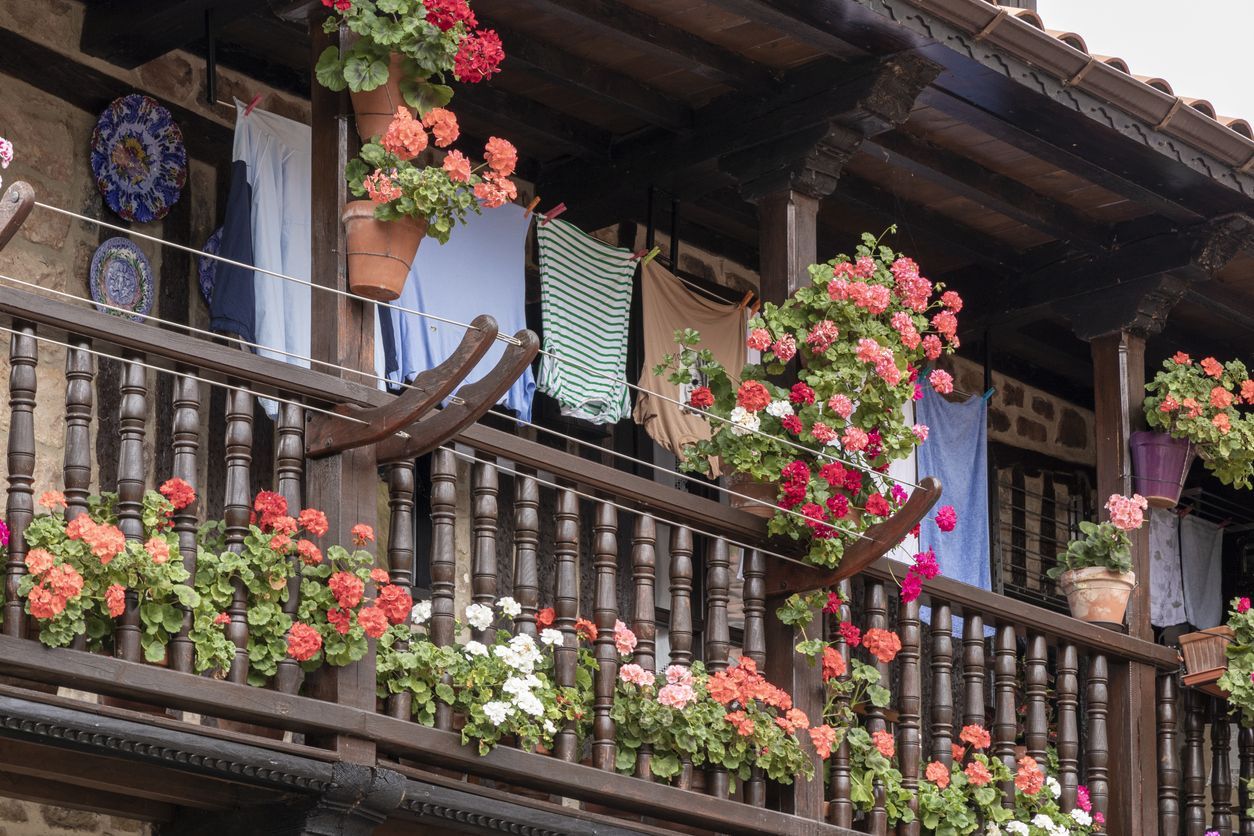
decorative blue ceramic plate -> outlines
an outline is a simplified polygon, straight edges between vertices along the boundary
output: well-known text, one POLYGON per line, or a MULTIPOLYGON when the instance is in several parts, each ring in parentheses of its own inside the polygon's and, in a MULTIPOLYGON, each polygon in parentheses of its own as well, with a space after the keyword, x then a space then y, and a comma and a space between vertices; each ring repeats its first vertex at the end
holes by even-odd
POLYGON ((92 137, 91 165, 98 187, 110 209, 124 219, 145 224, 163 218, 178 200, 185 183, 187 171, 187 155, 181 131, 168 110, 153 99, 139 94, 132 94, 113 101, 99 119, 92 137))
POLYGON ((100 245, 92 260, 89 279, 89 288, 92 299, 98 303, 98 310, 135 321, 143 321, 144 316, 131 316, 102 305, 110 305, 145 316, 151 312, 154 296, 154 287, 151 266, 146 256, 137 246, 127 239, 119 237, 110 239, 100 245))
MULTIPOLYGON (((198 261, 198 279, 200 291, 204 300, 207 305, 211 303, 218 261, 212 258, 201 257, 198 261)), ((211 255, 217 255, 219 251, 223 229, 220 227, 211 235, 203 247, 202 252, 211 255)))

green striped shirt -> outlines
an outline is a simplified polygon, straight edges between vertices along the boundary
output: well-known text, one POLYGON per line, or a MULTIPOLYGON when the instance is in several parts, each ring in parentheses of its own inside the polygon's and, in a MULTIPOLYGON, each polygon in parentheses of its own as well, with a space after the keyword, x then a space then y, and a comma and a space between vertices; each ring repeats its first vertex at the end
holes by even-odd
POLYGON ((540 258, 542 322, 545 350, 571 363, 544 356, 537 388, 559 401, 563 414, 601 424, 614 423, 629 415, 630 402, 624 381, 633 277, 636 266, 628 250, 607 245, 566 222, 556 219, 537 228, 540 258))

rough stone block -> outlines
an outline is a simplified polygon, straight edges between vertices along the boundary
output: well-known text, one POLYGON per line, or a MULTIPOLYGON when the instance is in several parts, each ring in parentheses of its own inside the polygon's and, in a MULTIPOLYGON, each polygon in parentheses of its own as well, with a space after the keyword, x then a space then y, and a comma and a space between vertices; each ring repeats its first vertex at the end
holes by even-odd
POLYGON ((1015 426, 1016 433, 1023 439, 1034 443, 1043 444, 1048 440, 1048 432, 1046 426, 1040 423, 1021 416, 1016 419, 1015 426))
POLYGON ((26 822, 28 819, 28 812, 24 803, 14 799, 0 798, 0 821, 15 822, 26 822))
POLYGON ((1065 447, 1072 449, 1087 449, 1090 445, 1090 435, 1088 425, 1083 416, 1073 409, 1068 407, 1062 410, 1058 428, 1057 442, 1065 447))
POLYGON ((1033 395, 1031 407, 1033 412, 1048 421, 1052 421, 1055 415, 1054 405, 1052 401, 1039 395, 1033 395))
POLYGON ((97 814, 85 811, 46 806, 41 806, 40 811, 45 822, 52 828, 69 831, 93 833, 98 830, 100 822, 97 814))

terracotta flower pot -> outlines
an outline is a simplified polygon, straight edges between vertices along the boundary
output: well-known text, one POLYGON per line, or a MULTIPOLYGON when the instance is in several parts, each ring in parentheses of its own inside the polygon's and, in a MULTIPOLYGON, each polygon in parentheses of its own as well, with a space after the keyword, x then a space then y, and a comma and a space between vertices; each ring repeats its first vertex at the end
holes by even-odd
POLYGON ((342 219, 346 229, 349 282, 349 288, 352 292, 376 301, 387 302, 397 299, 403 288, 417 249, 425 236, 427 222, 406 217, 393 221, 379 221, 374 216, 375 203, 364 200, 349 202, 344 208, 342 219))
POLYGON ((1197 688, 1205 693, 1220 697, 1227 697, 1226 693, 1217 685, 1217 681, 1227 668, 1226 648, 1233 640, 1233 630, 1225 624, 1220 626, 1180 636, 1178 641, 1183 658, 1186 672, 1182 680, 1186 686, 1197 688))
POLYGON ((395 115, 398 107, 405 107, 413 112, 405 103, 400 88, 402 55, 394 52, 389 63, 389 74, 387 82, 374 90, 359 92, 349 92, 356 119, 357 130, 362 141, 366 142, 385 133, 395 115))
POLYGON ((1063 572, 1059 579, 1060 586, 1067 597, 1072 616, 1081 621, 1111 624, 1119 624, 1123 622, 1128 599, 1136 583, 1135 573, 1117 573, 1101 567, 1087 567, 1063 572))
POLYGON ((1130 443, 1136 492, 1144 496, 1150 506, 1158 508, 1171 508, 1177 506, 1185 480, 1198 450, 1186 439, 1177 439, 1164 432, 1139 431, 1131 434, 1130 443))
POLYGON ((728 476, 728 490, 760 501, 755 501, 729 493, 729 503, 731 507, 764 519, 770 519, 775 515, 778 492, 777 483, 758 480, 747 474, 735 471, 728 476))

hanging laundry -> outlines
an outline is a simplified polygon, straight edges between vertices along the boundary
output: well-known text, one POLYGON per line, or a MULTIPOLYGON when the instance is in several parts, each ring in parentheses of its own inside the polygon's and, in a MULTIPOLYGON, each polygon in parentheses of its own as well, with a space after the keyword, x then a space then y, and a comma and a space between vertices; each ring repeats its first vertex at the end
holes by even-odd
POLYGON ((538 388, 558 401, 563 415, 601 424, 615 424, 630 413, 630 399, 625 381, 627 346, 635 264, 630 251, 603 243, 564 221, 556 220, 537 226, 541 279, 541 307, 545 349, 561 359, 543 356, 538 388))
POLYGON ((1224 607, 1222 593, 1222 567, 1223 531, 1219 525, 1199 518, 1193 513, 1180 519, 1180 548, 1184 590, 1184 602, 1188 622, 1199 630, 1215 627, 1224 621, 1224 607))
MULTIPOLYGON (((311 273, 311 134, 309 126, 259 109, 246 114, 246 106, 237 100, 231 186, 219 255, 260 269, 249 270, 220 262, 211 303, 211 328, 217 332, 234 334, 259 345, 258 355, 309 368, 311 348, 311 288, 305 284, 276 277, 261 270, 307 280, 311 273)), ((382 374, 383 355, 377 308, 375 314, 375 372, 382 374)), ((262 398, 262 406, 273 419, 277 414, 277 402, 262 398)))
POLYGON ((1150 621, 1153 626, 1166 628, 1187 622, 1180 544, 1180 519, 1173 510, 1151 508, 1149 515, 1150 593, 1150 621))
MULTIPOLYGON (((419 247, 397 306, 467 323, 482 313, 495 317, 501 335, 510 336, 526 327, 525 304, 525 241, 530 220, 522 206, 507 204, 469 217, 467 223, 454 231, 447 245, 428 239, 419 247)), ((394 382, 409 382, 419 373, 438 366, 454 353, 464 334, 464 329, 390 308, 396 355, 388 376, 394 382)), ((523 420, 530 421, 536 380, 529 367, 501 400, 523 420)), ((498 339, 463 383, 473 383, 487 374, 501 358, 507 345, 498 339)))
MULTIPOLYGON (((674 336, 676 331, 691 328, 701 332, 700 348, 711 350, 715 360, 738 376, 745 359, 745 312, 735 304, 719 303, 689 292, 678 279, 654 260, 643 267, 642 300, 644 331, 644 364, 639 383, 640 390, 633 417, 659 445, 678 455, 686 445, 710 438, 711 431, 707 417, 686 411, 665 397, 687 404, 692 389, 705 383, 703 375, 683 384, 672 384, 667 376, 654 375, 653 370, 667 354, 675 354, 679 349, 674 336)), ((717 462, 712 461, 713 475, 718 476, 717 462)))
POLYGON ((987 402, 977 395, 957 404, 949 401, 925 385, 923 397, 916 405, 917 421, 929 428, 928 439, 918 448, 918 472, 925 476, 933 476, 940 479, 943 491, 941 502, 954 507, 959 524, 952 532, 942 533, 933 521, 926 520, 920 531, 919 549, 934 549, 944 577, 987 590, 991 589, 991 571, 988 512, 987 425, 987 402))

